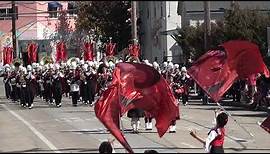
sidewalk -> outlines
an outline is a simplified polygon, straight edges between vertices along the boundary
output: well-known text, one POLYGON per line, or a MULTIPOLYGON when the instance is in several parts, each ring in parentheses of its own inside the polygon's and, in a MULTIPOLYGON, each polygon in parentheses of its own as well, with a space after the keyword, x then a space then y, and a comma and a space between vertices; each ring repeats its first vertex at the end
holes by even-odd
MULTIPOLYGON (((233 102, 233 100, 231 99, 223 99, 220 103, 221 105, 228 106, 241 107, 245 108, 249 110, 253 110, 255 109, 251 109, 250 105, 245 103, 239 102, 233 102)), ((192 100, 197 100, 202 99, 197 95, 199 94, 195 94, 194 91, 191 91, 190 95, 189 93, 189 99, 192 100)), ((270 113, 270 107, 267 108, 263 107, 258 107, 258 110, 256 111, 264 111, 270 113)))

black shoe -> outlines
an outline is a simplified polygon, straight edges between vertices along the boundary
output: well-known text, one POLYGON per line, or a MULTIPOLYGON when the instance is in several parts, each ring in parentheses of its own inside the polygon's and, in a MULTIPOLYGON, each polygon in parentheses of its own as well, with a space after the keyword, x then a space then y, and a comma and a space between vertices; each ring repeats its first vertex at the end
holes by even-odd
POLYGON ((74 107, 77 107, 77 104, 73 104, 74 107))

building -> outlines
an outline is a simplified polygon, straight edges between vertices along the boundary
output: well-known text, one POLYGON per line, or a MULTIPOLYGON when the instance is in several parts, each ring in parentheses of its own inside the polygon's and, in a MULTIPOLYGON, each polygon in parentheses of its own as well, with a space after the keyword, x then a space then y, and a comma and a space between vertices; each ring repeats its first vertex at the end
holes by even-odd
POLYGON ((170 35, 176 34, 176 28, 181 28, 181 16, 177 14, 178 2, 176 1, 138 1, 138 12, 140 20, 141 20, 139 36, 141 47, 143 57, 147 59, 151 62, 157 60, 160 64, 165 59, 166 59, 175 63, 183 63, 182 51, 176 42, 170 35))
MULTIPOLYGON (((210 14, 211 22, 221 21, 224 20, 224 10, 227 9, 231 9, 231 4, 234 3, 238 3, 241 9, 246 9, 244 8, 251 9, 258 9, 261 11, 265 12, 269 12, 270 8, 270 1, 210 1, 210 14)), ((195 26, 198 22, 203 24, 204 20, 204 1, 178 1, 178 11, 177 9, 178 15, 182 16, 181 20, 182 26, 190 26, 188 25, 195 26)))
MULTIPOLYGON (((18 13, 16 23, 17 45, 17 57, 22 55, 19 53, 26 51, 26 45, 29 40, 33 40, 39 44, 39 54, 42 55, 46 54, 51 50, 49 46, 49 41, 51 36, 55 33, 56 29, 56 25, 58 21, 59 12, 47 12, 50 11, 60 11, 61 9, 65 10, 69 10, 68 15, 71 27, 75 29, 74 20, 74 11, 72 2, 66 1, 15 1, 16 10, 18 13)), ((12 39, 5 36, 11 36, 12 24, 11 15, 12 17, 11 1, 0 1, 0 36, 1 40, 0 49, 2 51, 3 46, 12 45, 12 39)))

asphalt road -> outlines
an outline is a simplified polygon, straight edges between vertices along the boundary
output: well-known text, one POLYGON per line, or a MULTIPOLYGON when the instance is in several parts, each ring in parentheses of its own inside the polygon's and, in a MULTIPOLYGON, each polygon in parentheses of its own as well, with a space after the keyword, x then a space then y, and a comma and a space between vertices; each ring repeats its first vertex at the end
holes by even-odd
MULTIPOLYGON (((30 110, 20 107, 18 103, 13 103, 4 98, 4 89, 2 83, 0 85, 0 134, 1 138, 0 143, 0 152, 33 152, 37 153, 42 152, 75 152, 96 153, 101 142, 113 137, 108 133, 104 127, 95 116, 94 108, 86 105, 81 104, 77 107, 71 106, 71 99, 64 97, 62 108, 57 108, 46 103, 37 98, 35 99, 34 108, 30 110)), ((129 143, 135 152, 142 152, 148 149, 153 149, 161 153, 171 152, 174 153, 204 152, 203 146, 189 135, 189 129, 196 129, 201 136, 206 136, 208 131, 213 125, 214 110, 218 106, 214 104, 206 105, 201 105, 200 100, 193 100, 186 106, 180 105, 181 120, 177 121, 177 132, 172 134, 167 133, 160 139, 155 129, 152 131, 145 131, 143 118, 141 121, 141 129, 139 134, 131 134, 130 118, 125 117, 121 118, 125 129, 125 135, 129 143)), ((266 111, 249 111, 242 107, 237 107, 225 106, 225 109, 232 115, 226 128, 227 135, 225 139, 225 152, 246 153, 252 152, 265 153, 270 153, 270 134, 260 128, 257 122, 265 119, 268 114, 266 111), (253 134, 252 138, 244 129, 253 134)), ((116 141, 114 144, 116 152, 126 152, 120 144, 116 141)))

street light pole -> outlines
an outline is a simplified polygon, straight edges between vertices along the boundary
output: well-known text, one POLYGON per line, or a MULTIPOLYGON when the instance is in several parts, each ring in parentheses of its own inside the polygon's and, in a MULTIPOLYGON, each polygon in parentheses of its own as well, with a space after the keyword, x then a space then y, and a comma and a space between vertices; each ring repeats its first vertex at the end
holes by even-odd
POLYGON ((15 59, 17 56, 17 49, 16 34, 16 15, 17 11, 16 13, 15 1, 12 1, 12 14, 13 12, 12 17, 12 34, 13 48, 13 55, 15 59))
POLYGON ((137 23, 136 25, 137 17, 137 3, 136 1, 132 1, 131 4, 131 17, 132 31, 132 39, 134 40, 138 40, 137 31, 137 23))
POLYGON ((211 32, 210 17, 210 1, 204 1, 204 25, 205 29, 204 34, 204 48, 206 52, 209 48, 210 41, 209 43, 211 32))

